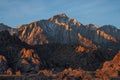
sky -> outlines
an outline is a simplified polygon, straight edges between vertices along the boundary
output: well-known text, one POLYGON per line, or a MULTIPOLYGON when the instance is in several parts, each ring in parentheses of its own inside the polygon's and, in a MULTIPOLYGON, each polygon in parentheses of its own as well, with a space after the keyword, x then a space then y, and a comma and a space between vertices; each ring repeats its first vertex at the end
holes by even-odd
POLYGON ((59 14, 64 13, 69 17, 73 18, 77 20, 83 24, 85 25, 88 24, 93 23, 91 24, 96 24, 100 26, 106 25, 109 24, 113 25, 119 28, 120 28, 120 0, 0 0, 0 23, 3 23, 7 25, 16 28, 14 27, 19 26, 21 25, 30 23, 34 21, 42 20, 43 19, 47 19, 55 15, 59 14))

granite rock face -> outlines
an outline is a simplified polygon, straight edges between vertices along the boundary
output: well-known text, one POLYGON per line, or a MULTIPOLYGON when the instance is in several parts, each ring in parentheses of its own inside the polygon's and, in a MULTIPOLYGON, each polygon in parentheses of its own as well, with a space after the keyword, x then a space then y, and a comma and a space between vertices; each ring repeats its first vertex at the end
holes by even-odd
POLYGON ((84 25, 76 20, 72 18, 70 18, 65 14, 58 14, 46 20, 42 20, 33 22, 32 23, 23 25, 13 29, 1 23, 0 26, 0 30, 8 30, 12 35, 14 34, 19 37, 19 39, 29 44, 30 45, 40 45, 52 43, 69 44, 79 44, 85 47, 92 48, 96 48, 98 45, 103 47, 105 46, 106 48, 109 44, 110 46, 114 44, 110 44, 113 43, 117 44, 120 43, 120 29, 118 29, 114 26, 110 25, 105 25, 101 27, 97 25, 93 24, 90 24, 84 25))
POLYGON ((100 27, 94 24, 83 25, 83 24, 72 18, 70 18, 65 14, 60 14, 52 17, 47 20, 43 20, 32 22, 32 23, 20 26, 17 28, 16 35, 23 41, 31 45, 41 44, 40 45, 51 43, 69 44, 78 44, 82 45, 86 47, 91 47, 95 48, 97 44, 101 45, 101 44, 105 46, 107 44, 111 43, 116 43, 120 42, 120 38, 119 40, 120 35, 118 35, 120 30, 116 28, 114 28, 110 26, 110 30, 106 28, 109 26, 106 26, 100 27), (113 33, 109 33, 112 31, 113 31, 113 33))
POLYGON ((21 51, 21 58, 19 64, 20 71, 24 74, 25 73, 37 73, 39 70, 40 63, 40 59, 37 53, 35 53, 33 49, 26 50, 24 47, 21 51))

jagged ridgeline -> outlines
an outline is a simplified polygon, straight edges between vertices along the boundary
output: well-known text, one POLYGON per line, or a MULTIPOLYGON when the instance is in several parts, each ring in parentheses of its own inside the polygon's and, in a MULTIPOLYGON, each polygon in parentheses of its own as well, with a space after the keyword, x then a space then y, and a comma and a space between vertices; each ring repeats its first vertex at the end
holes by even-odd
POLYGON ((42 44, 54 43, 67 44, 80 44, 87 47, 93 47, 95 48, 97 44, 102 46, 103 45, 105 46, 110 43, 113 42, 115 43, 120 42, 120 38, 119 33, 120 35, 120 30, 115 27, 111 25, 105 25, 101 27, 98 26, 94 24, 83 25, 83 24, 72 18, 70 18, 65 14, 60 14, 52 17, 47 20, 43 20, 32 22, 32 23, 20 26, 17 28, 17 32, 16 34, 21 40, 26 42, 27 43, 31 45, 42 44))

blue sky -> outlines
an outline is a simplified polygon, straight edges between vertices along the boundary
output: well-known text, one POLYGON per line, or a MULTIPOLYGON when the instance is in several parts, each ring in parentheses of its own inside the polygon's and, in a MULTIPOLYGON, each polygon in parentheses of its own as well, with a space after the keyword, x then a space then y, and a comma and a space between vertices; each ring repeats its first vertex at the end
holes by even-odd
POLYGON ((12 27, 14 27, 19 26, 23 24, 27 24, 34 21, 45 19, 47 19, 57 14, 66 13, 68 17, 70 17, 74 18, 80 22, 84 24, 88 24, 91 23, 96 24, 101 26, 107 24, 111 24, 117 26, 119 29, 120 27, 120 0, 0 0, 0 23, 3 23, 12 27))

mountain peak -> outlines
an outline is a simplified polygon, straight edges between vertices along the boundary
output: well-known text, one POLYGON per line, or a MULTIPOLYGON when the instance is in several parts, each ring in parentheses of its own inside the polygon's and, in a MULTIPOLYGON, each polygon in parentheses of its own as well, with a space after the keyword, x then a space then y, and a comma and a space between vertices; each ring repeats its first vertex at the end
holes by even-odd
POLYGON ((115 26, 111 25, 105 25, 101 27, 106 28, 117 29, 115 26))
POLYGON ((118 28, 112 25, 105 25, 101 27, 98 29, 103 30, 109 32, 113 31, 111 32, 117 32, 118 30, 118 28))
POLYGON ((87 24, 86 27, 92 29, 98 29, 100 27, 98 25, 94 24, 87 24))
POLYGON ((64 13, 55 15, 56 16, 62 17, 66 17, 68 16, 64 13))
POLYGON ((49 20, 52 20, 50 21, 57 19, 64 19, 64 18, 68 19, 68 16, 64 13, 60 14, 58 14, 50 18, 49 20))

